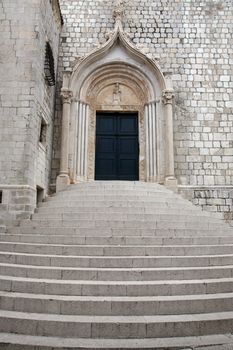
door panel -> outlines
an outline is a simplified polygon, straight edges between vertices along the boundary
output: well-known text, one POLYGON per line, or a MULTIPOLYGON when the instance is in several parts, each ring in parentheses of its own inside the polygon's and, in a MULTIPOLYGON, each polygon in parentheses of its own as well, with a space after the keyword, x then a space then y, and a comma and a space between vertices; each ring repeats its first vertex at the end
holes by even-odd
POLYGON ((138 118, 134 116, 130 115, 125 115, 123 116, 119 116, 118 119, 118 133, 121 135, 125 134, 128 135, 133 135, 137 136, 138 134, 138 118))
POLYGON ((97 135, 107 135, 107 134, 111 135, 116 134, 117 131, 116 118, 114 115, 105 114, 107 115, 97 115, 97 119, 96 124, 97 135))
POLYGON ((112 179, 115 175, 117 170, 116 167, 117 144, 117 139, 113 136, 104 136, 100 135, 102 136, 97 136, 96 149, 98 153, 97 152, 96 170, 96 174, 98 174, 100 180, 102 177, 106 179, 112 179))
POLYGON ((122 114, 118 113, 112 114, 105 114, 97 115, 96 140, 96 155, 95 178, 98 180, 138 180, 139 176, 139 164, 138 160, 139 156, 138 141, 138 117, 134 114, 122 114))

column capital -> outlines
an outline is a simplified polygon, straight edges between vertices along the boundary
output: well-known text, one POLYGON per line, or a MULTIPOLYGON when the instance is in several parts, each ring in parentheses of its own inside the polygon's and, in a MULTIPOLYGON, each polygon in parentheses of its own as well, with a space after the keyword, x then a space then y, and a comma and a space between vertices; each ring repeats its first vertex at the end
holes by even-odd
POLYGON ((173 103, 173 99, 175 95, 174 94, 174 90, 166 90, 168 89, 162 91, 162 100, 165 105, 167 104, 171 104, 173 103))
POLYGON ((71 104, 73 95, 72 91, 67 89, 62 89, 61 91, 61 95, 60 93, 62 100, 63 104, 66 103, 71 104))

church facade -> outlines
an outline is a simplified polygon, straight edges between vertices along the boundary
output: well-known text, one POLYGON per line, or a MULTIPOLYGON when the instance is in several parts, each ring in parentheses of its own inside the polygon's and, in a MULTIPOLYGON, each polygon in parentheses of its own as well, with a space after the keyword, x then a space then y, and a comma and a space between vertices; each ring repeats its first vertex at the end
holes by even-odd
POLYGON ((82 181, 105 180, 120 180, 156 182, 173 189, 207 210, 224 214, 226 219, 231 220, 233 191, 233 92, 232 27, 233 6, 231 1, 160 0, 156 1, 58 0, 30 0, 13 1, 4 0, 0 5, 0 12, 3 24, 0 36, 3 48, 0 54, 1 65, 0 100, 0 146, 0 199, 1 216, 5 222, 27 218, 35 208, 37 202, 53 192, 62 190, 71 184, 82 181))

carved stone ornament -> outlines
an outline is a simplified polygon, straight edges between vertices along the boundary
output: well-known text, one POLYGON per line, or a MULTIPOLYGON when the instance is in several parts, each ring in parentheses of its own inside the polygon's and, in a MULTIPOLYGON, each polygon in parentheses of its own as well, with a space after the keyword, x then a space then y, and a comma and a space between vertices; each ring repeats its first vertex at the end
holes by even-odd
POLYGON ((107 31, 105 35, 105 39, 107 40, 111 39, 111 38, 114 34, 114 30, 110 30, 108 31, 107 31))
POLYGON ((124 0, 117 0, 116 3, 114 10, 113 15, 116 20, 118 20, 122 21, 124 14, 124 0))
POLYGON ((172 90, 163 90, 162 95, 162 100, 165 105, 168 104, 172 104, 173 102, 174 95, 174 91, 172 90))
POLYGON ((71 103, 72 101, 73 94, 72 91, 71 91, 67 89, 62 89, 61 94, 63 104, 66 103, 71 103))
POLYGON ((136 45, 132 40, 132 34, 124 29, 122 21, 124 16, 126 0, 115 0, 115 4, 114 8, 113 15, 115 22, 114 29, 107 31, 104 38, 107 42, 100 43, 96 43, 92 50, 86 54, 80 57, 78 55, 72 65, 73 72, 77 70, 88 61, 92 59, 93 57, 98 55, 102 52, 107 52, 112 45, 119 39, 128 50, 133 51, 133 53, 141 57, 149 59, 154 66, 158 67, 159 57, 155 57, 151 55, 148 47, 140 45, 141 44, 136 45))
POLYGON ((120 104, 121 102, 121 95, 122 93, 120 88, 120 84, 118 83, 116 83, 114 87, 113 94, 113 104, 120 104))

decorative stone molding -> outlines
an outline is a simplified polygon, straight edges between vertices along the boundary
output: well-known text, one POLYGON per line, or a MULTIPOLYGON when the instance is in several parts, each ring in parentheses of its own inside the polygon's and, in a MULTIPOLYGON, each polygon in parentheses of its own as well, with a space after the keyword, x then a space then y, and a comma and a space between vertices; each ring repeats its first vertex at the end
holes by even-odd
POLYGON ((108 40, 103 44, 98 45, 95 47, 87 54, 81 57, 77 56, 73 64, 73 72, 77 72, 81 66, 93 60, 93 58, 97 57, 103 53, 108 52, 111 47, 116 43, 117 39, 122 43, 124 47, 134 55, 140 57, 143 61, 147 60, 149 64, 153 65, 161 79, 161 84, 163 84, 166 89, 166 83, 164 83, 164 77, 161 69, 158 64, 159 57, 150 57, 149 50, 146 46, 138 44, 139 45, 135 45, 132 41, 130 37, 130 33, 127 33, 123 27, 122 23, 124 15, 124 8, 125 0, 117 0, 113 13, 113 17, 115 21, 115 25, 113 30, 108 31, 104 37, 108 40))
POLYGON ((73 96, 73 94, 71 90, 62 89, 61 92, 60 96, 61 94, 63 104, 67 103, 70 104, 71 104, 73 96))
POLYGON ((168 104, 172 104, 173 102, 174 95, 174 91, 172 90, 163 90, 162 95, 162 100, 165 105, 168 104))
POLYGON ((54 14, 57 25, 60 27, 63 25, 63 19, 60 7, 59 1, 57 0, 50 0, 51 6, 52 4, 52 9, 54 14))

